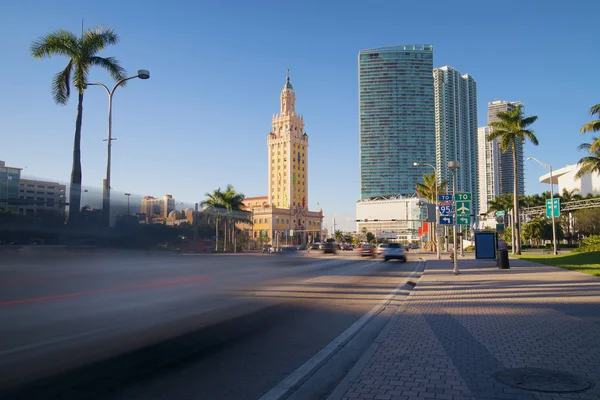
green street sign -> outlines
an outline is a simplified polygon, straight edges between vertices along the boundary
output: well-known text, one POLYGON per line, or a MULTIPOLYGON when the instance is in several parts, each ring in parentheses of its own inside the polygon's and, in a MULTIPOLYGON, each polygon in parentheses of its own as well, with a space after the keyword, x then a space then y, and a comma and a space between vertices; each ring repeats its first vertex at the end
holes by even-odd
POLYGON ((467 201, 456 201, 455 203, 456 211, 457 215, 467 215, 467 216, 471 214, 471 202, 467 201))
POLYGON ((559 217, 560 215, 560 198, 554 198, 554 207, 551 206, 551 199, 546 199, 546 217, 551 219, 552 215, 552 208, 554 208, 554 217, 559 217))
POLYGON ((458 216, 456 220, 458 226, 459 225, 470 225, 470 216, 458 216))
POLYGON ((505 211, 503 209, 502 211, 498 211, 496 212, 496 216, 503 216, 505 215, 505 211))
POLYGON ((455 193, 454 196, 454 201, 472 201, 472 193, 468 192, 463 192, 465 193, 455 193))

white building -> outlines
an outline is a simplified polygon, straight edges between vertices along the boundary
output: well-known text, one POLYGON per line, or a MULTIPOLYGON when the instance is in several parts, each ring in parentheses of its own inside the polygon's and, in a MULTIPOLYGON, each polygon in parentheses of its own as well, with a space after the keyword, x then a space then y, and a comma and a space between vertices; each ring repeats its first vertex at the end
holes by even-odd
POLYGON ((419 202, 425 202, 425 200, 417 197, 405 197, 399 195, 395 196, 391 196, 363 199, 357 202, 356 206, 357 234, 362 235, 364 231, 373 233, 377 238, 386 238, 401 241, 414 241, 419 240, 418 233, 418 228, 422 226, 422 221, 425 220, 425 208, 418 205, 419 202))
MULTIPOLYGON (((579 169, 578 164, 571 164, 557 170, 554 170, 552 174, 553 182, 555 185, 555 193, 562 193, 563 189, 570 191, 576 189, 578 194, 585 196, 590 193, 595 195, 600 194, 600 175, 587 173, 577 180, 575 176, 579 169)), ((539 182, 542 183, 550 184, 550 174, 548 173, 539 177, 539 182)))
POLYGON ((171 194, 167 194, 160 198, 155 198, 152 196, 145 196, 141 201, 141 213, 146 214, 147 219, 159 218, 166 219, 171 211, 176 210, 175 204, 175 200, 171 194))
POLYGON ((460 163, 460 167, 456 172, 456 191, 465 192, 473 193, 473 211, 479 209, 477 168, 478 159, 477 136, 477 88, 475 80, 469 74, 462 74, 449 66, 433 69, 435 101, 436 164, 439 180, 446 180, 452 188, 451 172, 448 166, 448 161, 456 161, 460 163))
POLYGON ((478 188, 479 214, 488 213, 488 202, 500 195, 500 186, 499 165, 500 151, 498 145, 497 138, 490 142, 487 138, 490 132, 490 126, 478 127, 477 147, 478 145, 478 188))
POLYGON ((56 182, 25 179, 21 178, 19 182, 19 200, 18 213, 22 215, 36 215, 40 212, 46 212, 51 211, 64 214, 66 200, 65 196, 66 190, 66 186, 56 182))

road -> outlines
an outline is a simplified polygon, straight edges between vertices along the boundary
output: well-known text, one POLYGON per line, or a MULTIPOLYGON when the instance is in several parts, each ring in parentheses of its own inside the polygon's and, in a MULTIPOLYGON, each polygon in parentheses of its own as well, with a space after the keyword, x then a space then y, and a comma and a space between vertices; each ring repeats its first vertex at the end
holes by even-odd
MULTIPOLYGON (((337 255, 297 256, 250 254, 228 255, 190 255, 106 251, 63 256, 9 258, 0 263, 0 387, 4 398, 193 399, 256 399, 277 387, 314 356, 353 327, 352 335, 360 331, 354 325, 385 298, 390 303, 390 293, 404 282, 417 265, 415 255, 406 264, 365 259, 343 252, 337 255)), ((386 322, 384 317, 367 325, 358 347, 338 367, 338 375, 346 370, 350 361, 369 344, 386 322)), ((329 391, 337 368, 331 367, 330 376, 321 379, 319 390, 329 391)))

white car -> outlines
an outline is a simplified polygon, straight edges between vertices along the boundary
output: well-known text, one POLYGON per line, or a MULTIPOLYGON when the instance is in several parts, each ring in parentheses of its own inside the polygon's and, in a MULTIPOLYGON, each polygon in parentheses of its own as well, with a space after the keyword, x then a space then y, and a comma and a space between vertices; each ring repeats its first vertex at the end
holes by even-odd
POLYGON ((390 243, 384 250, 383 255, 384 261, 388 261, 392 259, 397 259, 403 262, 407 261, 406 257, 405 250, 400 243, 390 243))
POLYGON ((389 244, 387 243, 382 243, 377 246, 376 255, 377 256, 381 256, 384 252, 386 248, 387 248, 389 244))

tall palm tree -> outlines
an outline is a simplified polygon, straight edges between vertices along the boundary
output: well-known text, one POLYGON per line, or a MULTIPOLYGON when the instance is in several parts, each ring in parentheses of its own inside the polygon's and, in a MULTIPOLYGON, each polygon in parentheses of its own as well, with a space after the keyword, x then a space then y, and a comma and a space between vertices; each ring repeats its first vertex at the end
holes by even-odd
POLYGON ((84 92, 87 86, 87 77, 92 66, 98 66, 107 71, 113 79, 119 80, 124 77, 125 71, 114 57, 100 57, 96 54, 109 45, 115 45, 118 41, 118 36, 111 28, 97 27, 86 30, 80 38, 71 32, 64 30, 58 30, 41 37, 30 45, 30 52, 33 57, 39 59, 55 56, 65 56, 69 58, 66 68, 54 75, 52 86, 52 93, 55 103, 65 105, 69 99, 71 90, 71 83, 78 91, 78 101, 75 131, 69 201, 69 223, 74 223, 78 221, 80 212, 81 186, 82 179, 81 160, 81 149, 80 149, 84 92))
POLYGON ((588 155, 582 158, 578 161, 578 165, 582 166, 576 174, 574 178, 579 179, 587 173, 596 173, 600 175, 600 138, 594 137, 593 143, 584 143, 578 146, 578 150, 584 150, 588 152, 588 155))
MULTIPOLYGON (((570 212, 561 214, 561 219, 563 223, 566 228, 567 236, 568 243, 571 244, 572 236, 572 230, 573 221, 572 214, 573 213, 570 212)), ((564 187, 562 193, 560 196, 561 202, 566 203, 571 201, 580 200, 582 199, 582 196, 577 193, 578 189, 576 188, 569 191, 564 187)))
MULTIPOLYGON (((437 199, 435 198, 436 190, 436 174, 435 173, 431 174, 427 174, 422 176, 423 183, 417 182, 415 188, 417 195, 425 199, 432 204, 436 204, 437 199)), ((437 189, 438 193, 445 193, 448 182, 447 181, 443 181, 437 184, 437 189)), ((437 246, 437 239, 435 233, 432 237, 432 232, 430 232, 429 237, 434 245, 437 246)), ((436 232, 436 228, 437 222, 434 222, 431 227, 433 228, 430 231, 436 232)))
POLYGON ((523 143, 528 139, 535 145, 539 144, 533 130, 527 128, 539 118, 536 116, 523 117, 523 106, 520 104, 513 109, 498 113, 497 116, 500 120, 490 123, 492 130, 488 136, 488 142, 498 138, 502 152, 506 152, 512 148, 514 186, 513 189, 513 201, 514 227, 515 247, 513 250, 514 254, 521 254, 521 249, 520 228, 518 223, 519 219, 518 177, 516 145, 523 143))
POLYGON ((226 209, 224 198, 224 191, 223 193, 220 187, 211 193, 205 193, 206 199, 200 203, 204 206, 212 207, 216 214, 215 219, 215 240, 216 242, 215 247, 215 251, 218 250, 219 234, 219 209, 226 209))

